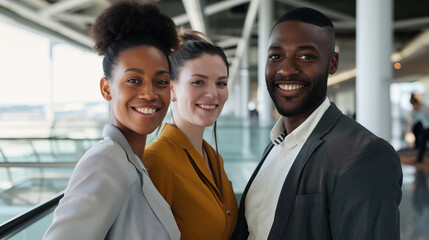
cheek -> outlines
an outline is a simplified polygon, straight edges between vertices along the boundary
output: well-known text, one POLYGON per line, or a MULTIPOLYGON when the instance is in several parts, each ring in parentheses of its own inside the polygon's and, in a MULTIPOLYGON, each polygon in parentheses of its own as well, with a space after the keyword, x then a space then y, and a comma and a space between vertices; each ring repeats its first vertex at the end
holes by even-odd
POLYGON ((229 90, 225 90, 225 91, 226 92, 222 93, 221 97, 222 95, 222 100, 224 104, 227 100, 229 96, 228 91, 229 90))
POLYGON ((162 100, 167 106, 167 108, 170 102, 171 93, 170 95, 170 89, 163 89, 161 90, 160 90, 159 94, 162 100))
POLYGON ((267 63, 265 71, 265 74, 267 81, 270 77, 271 79, 272 74, 273 76, 276 71, 275 66, 273 64, 269 63, 267 63))

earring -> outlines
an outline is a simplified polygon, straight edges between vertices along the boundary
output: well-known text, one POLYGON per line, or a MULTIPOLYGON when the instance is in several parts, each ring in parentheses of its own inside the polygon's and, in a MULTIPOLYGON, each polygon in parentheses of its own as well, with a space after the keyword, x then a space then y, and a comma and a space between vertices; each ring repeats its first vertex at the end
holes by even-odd
POLYGON ((172 97, 172 102, 176 102, 176 98, 174 97, 172 97))

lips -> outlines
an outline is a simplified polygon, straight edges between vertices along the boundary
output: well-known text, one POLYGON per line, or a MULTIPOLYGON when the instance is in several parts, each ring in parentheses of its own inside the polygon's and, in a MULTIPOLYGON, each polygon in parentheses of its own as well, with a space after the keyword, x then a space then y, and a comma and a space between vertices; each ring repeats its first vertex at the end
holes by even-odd
POLYGON ((278 94, 285 97, 297 97, 303 94, 305 90, 307 85, 305 83, 298 81, 279 81, 275 83, 274 82, 275 87, 279 90, 278 94))
POLYGON ((132 108, 139 112, 145 114, 152 114, 156 112, 157 110, 156 108, 144 107, 138 108, 136 107, 132 108))
POLYGON ((212 110, 216 108, 217 106, 218 105, 214 105, 202 104, 197 105, 201 108, 209 110, 212 110))
POLYGON ((298 84, 278 84, 279 88, 283 89, 281 90, 286 90, 290 91, 292 90, 296 90, 300 89, 304 87, 304 85, 298 84))

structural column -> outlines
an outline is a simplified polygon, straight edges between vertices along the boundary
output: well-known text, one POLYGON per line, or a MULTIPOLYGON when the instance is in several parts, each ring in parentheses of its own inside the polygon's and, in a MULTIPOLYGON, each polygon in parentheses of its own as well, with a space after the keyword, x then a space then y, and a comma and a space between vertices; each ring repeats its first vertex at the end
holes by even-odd
POLYGON ((55 117, 53 108, 54 102, 54 81, 53 68, 54 70, 53 61, 53 49, 55 45, 55 43, 51 40, 49 43, 49 102, 45 104, 45 118, 53 122, 55 117))
POLYGON ((273 23, 273 0, 263 0, 260 5, 258 14, 258 104, 257 108, 259 113, 259 126, 267 126, 272 125, 273 119, 273 104, 269 95, 267 91, 265 77, 265 69, 267 58, 268 43, 268 39, 270 34, 273 23))
POLYGON ((246 47, 245 45, 245 50, 243 53, 242 58, 240 63, 241 67, 240 73, 241 99, 241 105, 240 103, 241 109, 241 116, 244 120, 248 120, 250 115, 248 107, 249 99, 250 83, 249 85, 250 79, 249 72, 248 47, 248 43, 246 47))
POLYGON ((392 69, 390 57, 391 56, 393 36, 392 32, 393 12, 393 5, 392 0, 357 0, 357 12, 356 29, 357 43, 356 52, 357 56, 356 65, 357 69, 356 84, 356 113, 357 121, 374 133, 390 142, 391 134, 391 113, 390 90, 390 85, 392 78, 392 69))

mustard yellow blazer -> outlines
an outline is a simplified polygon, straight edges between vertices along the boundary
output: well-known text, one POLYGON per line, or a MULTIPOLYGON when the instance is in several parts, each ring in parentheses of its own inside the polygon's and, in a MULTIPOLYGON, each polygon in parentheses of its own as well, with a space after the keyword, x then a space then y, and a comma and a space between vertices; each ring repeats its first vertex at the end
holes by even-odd
POLYGON ((174 216, 181 233, 181 239, 186 240, 223 240, 230 239, 236 224, 238 209, 237 203, 232 186, 224 170, 223 161, 221 157, 218 165, 216 158, 216 152, 208 143, 204 141, 204 147, 209 157, 209 161, 211 165, 214 177, 211 174, 203 158, 187 139, 183 132, 174 126, 165 124, 158 138, 147 146, 146 145, 143 161, 148 170, 151 179, 158 190, 171 207, 174 216))

